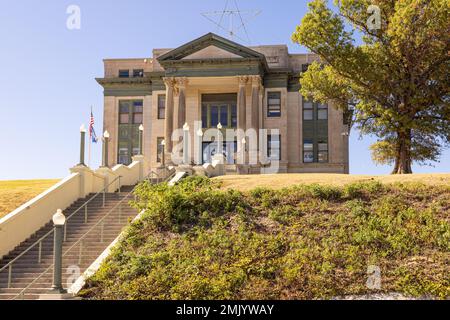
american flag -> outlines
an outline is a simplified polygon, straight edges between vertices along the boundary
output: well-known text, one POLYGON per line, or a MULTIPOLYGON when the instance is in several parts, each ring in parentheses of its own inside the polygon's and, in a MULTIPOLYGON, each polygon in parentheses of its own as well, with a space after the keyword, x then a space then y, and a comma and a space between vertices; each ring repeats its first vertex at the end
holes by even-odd
POLYGON ((89 125, 89 136, 91 140, 93 143, 97 143, 98 139, 95 132, 94 125, 95 123, 93 113, 91 108, 90 122, 89 125))

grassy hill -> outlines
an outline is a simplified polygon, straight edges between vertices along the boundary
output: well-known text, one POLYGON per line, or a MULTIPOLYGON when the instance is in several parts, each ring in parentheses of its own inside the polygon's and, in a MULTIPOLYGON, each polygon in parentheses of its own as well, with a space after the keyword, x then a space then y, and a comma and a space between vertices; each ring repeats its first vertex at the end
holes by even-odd
POLYGON ((0 218, 4 216, 18 207, 23 204, 30 200, 44 191, 59 181, 57 180, 17 180, 15 181, 0 181, 0 218))
POLYGON ((243 191, 251 190, 257 187, 271 186, 271 188, 278 189, 291 186, 298 184, 311 184, 316 183, 322 185, 331 185, 342 186, 346 184, 358 182, 366 182, 377 181, 383 183, 395 183, 416 182, 428 185, 450 185, 450 172, 443 174, 423 174, 401 175, 355 175, 333 174, 285 174, 263 175, 239 175, 235 176, 231 175, 213 178, 222 182, 223 188, 228 189, 237 189, 243 191))
MULTIPOLYGON (((433 185, 414 182, 386 184, 373 180, 342 185, 304 184, 276 190, 257 188, 245 192, 221 186, 228 177, 213 180, 191 177, 171 189, 166 185, 154 186, 144 183, 139 187, 134 207, 146 211, 141 219, 127 228, 125 238, 114 248, 112 254, 89 281, 80 296, 92 299, 313 299, 354 294, 397 292, 414 296, 429 295, 440 298, 450 297, 449 261, 450 257, 450 186, 443 184, 433 185), (381 270, 381 290, 371 290, 366 286, 368 266, 378 266, 381 270)), ((266 177, 254 176, 255 180, 266 177)))

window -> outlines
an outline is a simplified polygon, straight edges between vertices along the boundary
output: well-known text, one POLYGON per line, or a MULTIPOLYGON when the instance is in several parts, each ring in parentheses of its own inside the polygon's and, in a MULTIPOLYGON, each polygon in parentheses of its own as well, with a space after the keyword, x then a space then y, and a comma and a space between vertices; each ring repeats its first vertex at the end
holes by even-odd
POLYGON ((316 147, 313 140, 311 139, 306 139, 304 140, 303 149, 303 162, 306 163, 312 163, 316 162, 321 163, 328 163, 329 159, 328 158, 328 146, 327 139, 322 139, 317 142, 316 147), (315 157, 315 150, 317 150, 317 157, 315 157))
POLYGON ((318 114, 317 119, 320 120, 327 120, 328 118, 328 106, 323 104, 318 104, 318 108, 317 113, 318 114))
POLYGON ((304 99, 303 106, 303 119, 306 120, 327 120, 328 118, 328 105, 326 104, 315 103, 305 100, 304 99), (317 117, 315 119, 314 116, 315 113, 317 113, 317 117))
POLYGON ((267 117, 280 117, 281 115, 281 92, 269 92, 268 94, 268 98, 267 117))
POLYGON ((328 161, 328 145, 327 141, 323 140, 322 140, 318 142, 318 162, 321 163, 327 163, 328 161))
POLYGON ((164 148, 162 144, 162 141, 165 139, 162 137, 158 137, 157 140, 157 162, 160 163, 162 162, 162 155, 163 157, 164 148))
POLYGON ((313 163, 314 161, 314 152, 313 141, 311 140, 304 140, 303 149, 303 162, 306 163, 313 163))
POLYGON ((210 127, 217 127, 217 126, 219 123, 219 111, 218 106, 211 106, 210 109, 210 127))
POLYGON ((129 70, 119 70, 119 77, 122 78, 128 78, 129 76, 129 70))
POLYGON ((143 102, 141 101, 135 101, 133 104, 133 124, 142 124, 143 122, 143 102))
POLYGON ((304 101, 303 106, 303 120, 313 120, 313 103, 309 101, 304 101))
POLYGON ((281 160, 281 143, 280 139, 281 139, 279 134, 269 134, 267 138, 267 155, 270 160, 277 160, 277 161, 281 160))
POLYGON ((316 102, 309 101, 304 98, 303 103, 303 163, 328 163, 329 159, 328 150, 328 108, 327 104, 315 103, 316 102))
POLYGON ((140 152, 139 147, 134 147, 132 151, 133 156, 139 155, 139 150, 140 152))
POLYGON ((119 124, 127 124, 130 122, 129 120, 130 114, 129 116, 130 110, 129 105, 127 104, 123 104, 121 103, 119 107, 119 124))
POLYGON ((310 65, 311 64, 302 64, 302 72, 306 72, 308 69, 310 65))
POLYGON ((231 108, 231 126, 232 128, 236 128, 237 126, 237 107, 236 105, 232 105, 231 108))
POLYGON ((165 112, 166 96, 164 95, 158 95, 158 119, 165 119, 165 112))
POLYGON ((129 155, 128 154, 128 148, 124 147, 126 148, 119 148, 119 152, 118 161, 119 164, 127 164, 128 162, 129 155))
POLYGON ((117 161, 121 164, 127 165, 131 163, 131 157, 139 153, 139 127, 143 122, 143 100, 121 100, 119 103, 119 115, 118 138, 118 156, 117 161))
POLYGON ((144 70, 142 69, 134 69, 133 72, 133 77, 137 78, 138 77, 143 77, 144 75, 144 70))
POLYGON ((202 128, 206 129, 209 128, 216 128, 219 123, 225 128, 237 128, 237 107, 236 103, 237 99, 237 94, 203 94, 202 97, 201 116, 202 122, 202 128))
POLYGON ((220 106, 220 122, 223 127, 228 127, 228 106, 226 105, 222 105, 224 106, 220 106))
POLYGON ((202 105, 202 128, 208 128, 208 106, 206 105, 202 105))

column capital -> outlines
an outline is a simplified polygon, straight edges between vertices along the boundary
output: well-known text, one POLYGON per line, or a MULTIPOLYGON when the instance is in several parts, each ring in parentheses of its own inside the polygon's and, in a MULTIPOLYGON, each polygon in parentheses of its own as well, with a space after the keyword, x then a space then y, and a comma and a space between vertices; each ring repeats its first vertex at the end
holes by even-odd
POLYGON ((249 77, 247 76, 238 76, 237 79, 238 77, 238 82, 239 86, 244 86, 248 83, 249 77))
POLYGON ((262 79, 260 75, 253 75, 255 76, 251 76, 250 79, 253 87, 262 87, 262 79))
POLYGON ((181 88, 185 88, 188 84, 189 83, 189 79, 186 77, 176 77, 175 79, 177 87, 178 86, 181 90, 181 88))
POLYGON ((176 81, 174 77, 163 77, 163 81, 165 84, 167 88, 171 88, 173 89, 176 83, 176 81))

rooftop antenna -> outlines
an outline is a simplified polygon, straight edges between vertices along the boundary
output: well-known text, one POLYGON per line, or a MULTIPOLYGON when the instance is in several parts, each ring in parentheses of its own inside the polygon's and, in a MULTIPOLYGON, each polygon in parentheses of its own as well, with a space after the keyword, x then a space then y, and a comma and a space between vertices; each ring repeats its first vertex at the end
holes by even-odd
POLYGON ((235 37, 241 41, 251 43, 247 30, 246 25, 248 23, 255 18, 261 13, 261 10, 247 11, 241 11, 238 6, 237 0, 226 0, 225 6, 223 10, 219 11, 207 12, 201 13, 201 15, 217 26, 218 31, 220 29, 226 32, 227 36, 234 42, 235 37), (242 29, 245 34, 246 40, 239 36, 238 37, 238 32, 242 29), (228 27, 225 26, 226 22, 223 18, 228 17, 228 27), (243 19, 243 15, 248 15, 247 19, 243 19), (234 19, 237 19, 237 24, 235 23, 234 19), (217 17, 220 17, 218 21, 217 22, 217 17))

